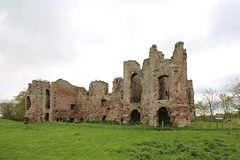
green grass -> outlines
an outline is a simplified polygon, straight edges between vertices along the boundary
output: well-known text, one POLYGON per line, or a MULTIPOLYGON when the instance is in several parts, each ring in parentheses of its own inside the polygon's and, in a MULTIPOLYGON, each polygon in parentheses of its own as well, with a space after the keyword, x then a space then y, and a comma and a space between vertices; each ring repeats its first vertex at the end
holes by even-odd
POLYGON ((171 159, 205 159, 209 160, 214 159, 240 159, 240 128, 233 123, 229 124, 230 122, 234 122, 234 120, 227 121, 221 129, 221 124, 218 129, 215 123, 205 122, 193 122, 190 127, 176 128, 167 127, 163 129, 151 127, 147 125, 112 125, 112 123, 102 123, 101 128, 99 123, 73 123, 69 124, 57 122, 55 123, 45 122, 33 123, 25 125, 21 122, 18 122, 0 119, 0 160, 5 159, 17 160, 18 159, 32 159, 36 160, 53 159, 100 159, 104 160, 123 159, 171 159))

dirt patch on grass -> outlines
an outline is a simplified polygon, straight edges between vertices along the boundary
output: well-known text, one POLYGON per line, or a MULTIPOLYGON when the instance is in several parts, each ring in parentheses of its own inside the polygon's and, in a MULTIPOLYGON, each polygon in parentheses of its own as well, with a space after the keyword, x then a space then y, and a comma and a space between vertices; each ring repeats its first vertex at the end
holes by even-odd
POLYGON ((231 151, 236 152, 238 150, 234 149, 223 149, 226 151, 231 151))
POLYGON ((207 152, 210 152, 210 150, 208 149, 203 149, 207 152))

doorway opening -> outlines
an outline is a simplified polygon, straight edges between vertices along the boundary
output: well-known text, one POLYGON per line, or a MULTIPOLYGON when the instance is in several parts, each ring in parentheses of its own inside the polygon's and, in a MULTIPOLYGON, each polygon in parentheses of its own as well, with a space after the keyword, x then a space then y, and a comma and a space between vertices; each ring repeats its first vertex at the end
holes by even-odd
POLYGON ((161 107, 158 111, 157 115, 158 113, 158 121, 159 125, 163 123, 161 122, 164 121, 164 124, 169 124, 170 122, 170 117, 169 117, 167 109, 165 107, 161 107))
POLYGON ((132 111, 130 116, 131 118, 130 117, 130 122, 140 122, 140 114, 136 109, 132 111))
POLYGON ((49 113, 46 113, 45 117, 45 121, 49 121, 49 113))

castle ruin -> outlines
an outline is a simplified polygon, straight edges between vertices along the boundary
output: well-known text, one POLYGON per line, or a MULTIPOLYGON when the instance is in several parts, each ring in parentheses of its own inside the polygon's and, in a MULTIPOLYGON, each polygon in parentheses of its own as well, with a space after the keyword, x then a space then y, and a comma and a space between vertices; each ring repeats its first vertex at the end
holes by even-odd
POLYGON ((53 122, 66 120, 67 115, 71 122, 97 121, 104 120, 119 121, 117 122, 124 124, 134 121, 139 121, 142 123, 148 123, 153 126, 157 126, 161 125, 162 121, 167 122, 172 122, 174 126, 182 127, 191 124, 191 120, 193 120, 195 115, 194 104, 194 93, 192 80, 187 80, 187 58, 186 49, 183 48, 184 42, 179 42, 175 44, 175 48, 171 59, 164 59, 164 55, 154 44, 150 49, 149 58, 145 59, 141 69, 138 62, 131 60, 124 62, 124 73, 123 78, 115 78, 113 84, 112 93, 108 93, 108 83, 101 81, 94 81, 90 83, 88 92, 85 88, 74 86, 64 80, 60 79, 54 82, 33 80, 29 85, 26 95, 26 110, 25 117, 31 122, 48 121, 53 122))

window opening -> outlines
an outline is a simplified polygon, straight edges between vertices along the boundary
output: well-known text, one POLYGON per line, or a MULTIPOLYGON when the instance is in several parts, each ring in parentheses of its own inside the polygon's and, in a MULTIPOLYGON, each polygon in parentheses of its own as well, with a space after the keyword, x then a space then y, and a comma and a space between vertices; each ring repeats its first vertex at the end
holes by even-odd
POLYGON ((29 110, 31 106, 31 102, 30 97, 27 97, 27 110, 29 110))
POLYGON ((159 93, 158 101, 159 100, 168 100, 169 98, 169 80, 168 76, 161 76, 159 77, 158 77, 159 93))
POLYGON ((102 99, 101 102, 101 107, 107 107, 107 100, 106 99, 102 99))
POLYGON ((50 109, 50 93, 48 89, 46 91, 46 109, 50 109))
POLYGON ((141 80, 139 74, 136 73, 132 75, 130 84, 131 92, 131 96, 130 101, 133 102, 140 102, 141 100, 141 95, 142 91, 141 80))

